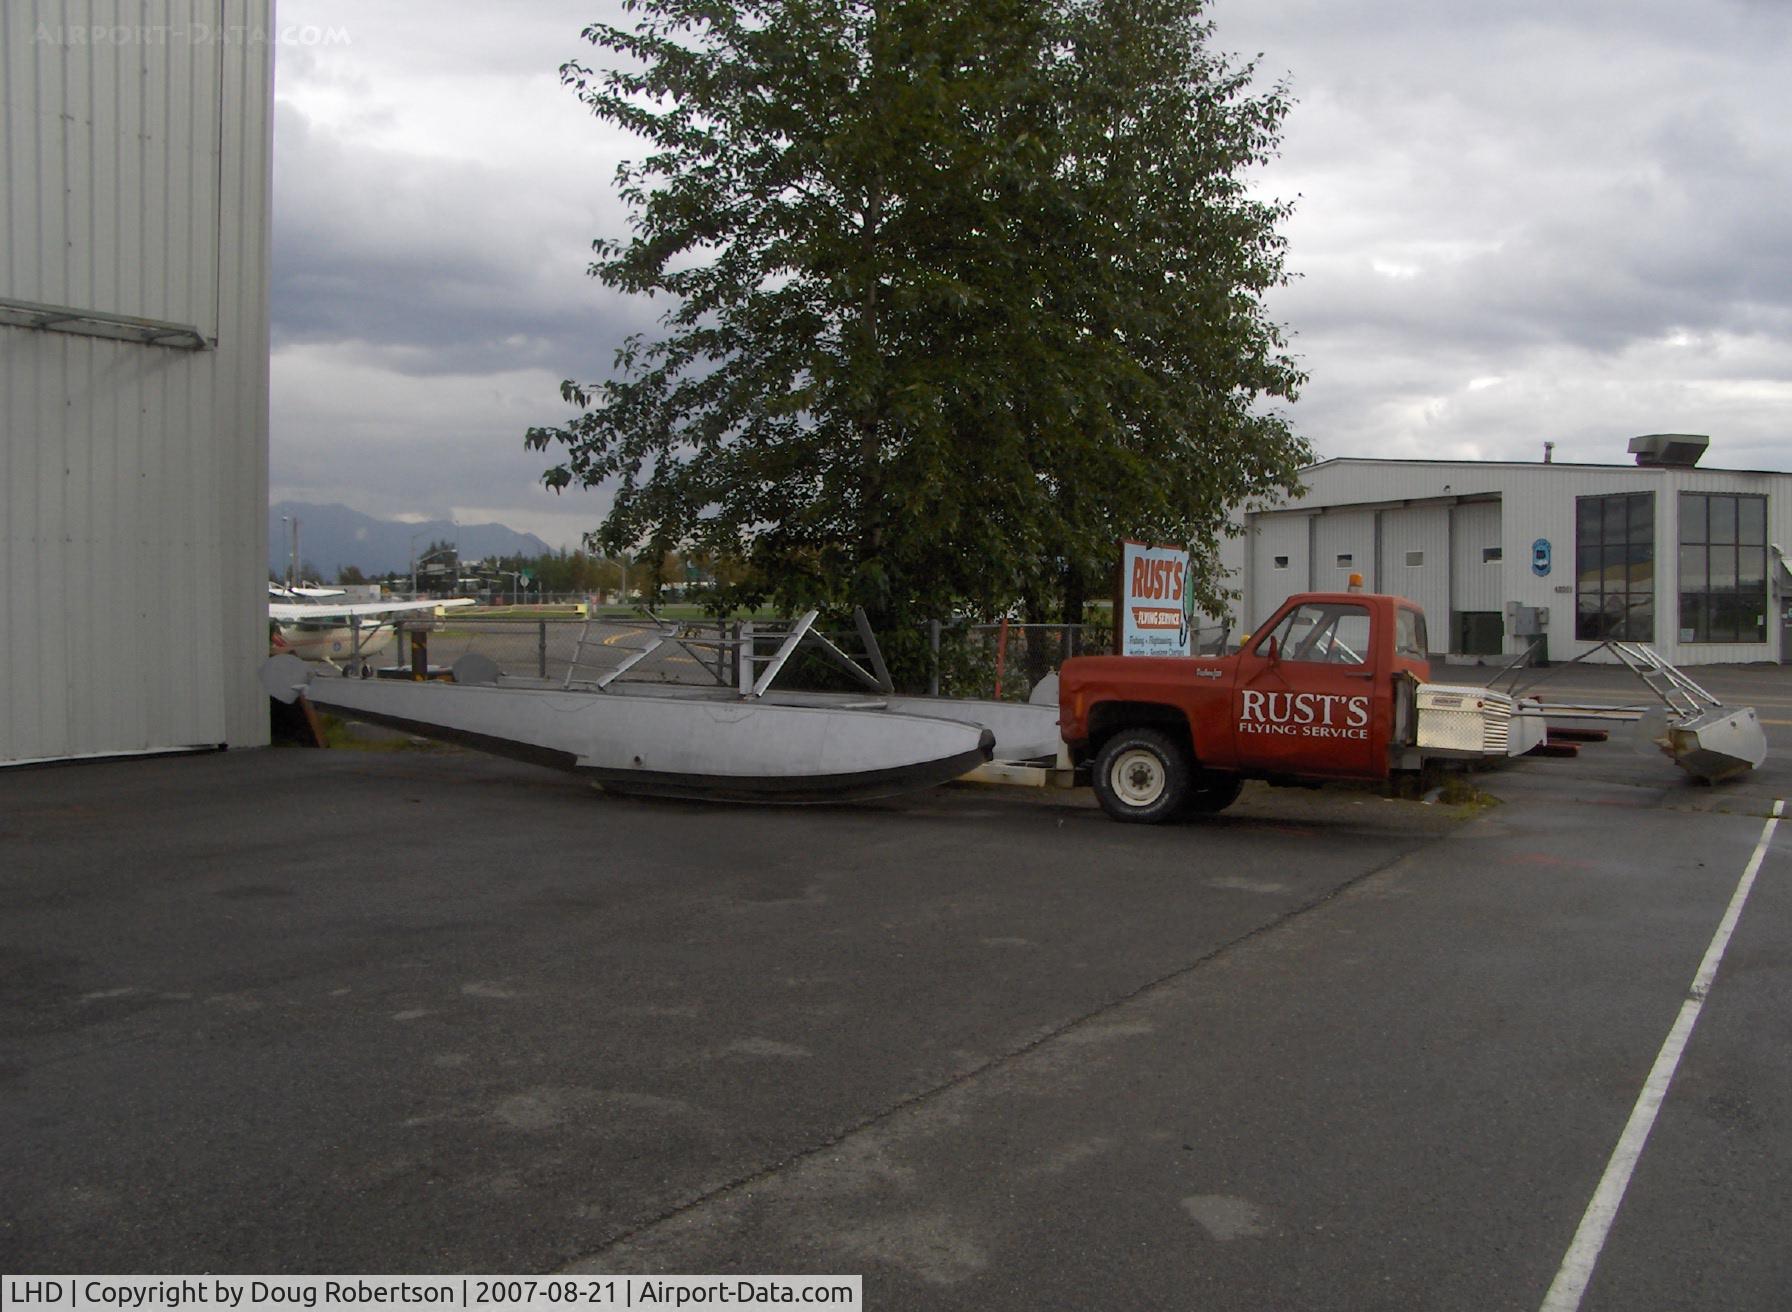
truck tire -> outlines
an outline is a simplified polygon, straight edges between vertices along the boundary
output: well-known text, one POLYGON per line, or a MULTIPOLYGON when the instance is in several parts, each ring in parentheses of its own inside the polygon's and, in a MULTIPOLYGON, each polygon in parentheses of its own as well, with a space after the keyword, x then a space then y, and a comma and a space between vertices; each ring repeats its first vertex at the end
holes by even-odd
POLYGON ((1114 820, 1130 823, 1158 823, 1174 818, 1186 806, 1195 770, 1186 750, 1169 735, 1157 729, 1140 728, 1120 731, 1106 741, 1096 757, 1092 773, 1093 786, 1102 809, 1114 820))
POLYGON ((1190 788, 1183 808, 1185 814, 1194 815, 1216 814, 1231 805, 1241 794, 1243 781, 1239 776, 1222 772, 1203 772, 1198 772, 1190 788))

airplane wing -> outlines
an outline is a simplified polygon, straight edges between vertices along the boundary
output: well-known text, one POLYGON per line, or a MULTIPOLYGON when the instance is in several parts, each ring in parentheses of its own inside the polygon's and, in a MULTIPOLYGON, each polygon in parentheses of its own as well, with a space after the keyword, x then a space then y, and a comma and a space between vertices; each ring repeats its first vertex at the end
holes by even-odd
POLYGON ((424 600, 405 602, 354 603, 343 605, 278 603, 270 602, 268 608, 270 619, 286 622, 380 616, 406 612, 433 611, 476 605, 474 598, 457 598, 444 600, 424 600))

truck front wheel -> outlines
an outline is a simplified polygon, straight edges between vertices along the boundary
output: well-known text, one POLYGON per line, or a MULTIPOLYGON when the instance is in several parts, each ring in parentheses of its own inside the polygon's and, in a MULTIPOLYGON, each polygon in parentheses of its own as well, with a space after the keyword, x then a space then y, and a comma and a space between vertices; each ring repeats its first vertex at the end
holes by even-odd
POLYGON ((1185 749, 1168 734, 1155 729, 1122 730, 1107 740, 1096 757, 1092 773, 1093 786, 1102 809, 1115 820, 1132 823, 1158 823, 1175 817, 1187 804, 1194 769, 1185 749))

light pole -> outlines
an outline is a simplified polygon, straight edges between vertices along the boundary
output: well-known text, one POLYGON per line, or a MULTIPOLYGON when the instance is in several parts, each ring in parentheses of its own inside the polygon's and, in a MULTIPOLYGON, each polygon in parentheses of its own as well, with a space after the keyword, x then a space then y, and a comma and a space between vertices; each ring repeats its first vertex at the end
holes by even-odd
MULTIPOLYGON (((282 531, 283 545, 290 540, 290 516, 283 515, 281 519, 283 527, 282 531)), ((290 560, 289 558, 285 572, 287 589, 290 591, 292 584, 290 560)))

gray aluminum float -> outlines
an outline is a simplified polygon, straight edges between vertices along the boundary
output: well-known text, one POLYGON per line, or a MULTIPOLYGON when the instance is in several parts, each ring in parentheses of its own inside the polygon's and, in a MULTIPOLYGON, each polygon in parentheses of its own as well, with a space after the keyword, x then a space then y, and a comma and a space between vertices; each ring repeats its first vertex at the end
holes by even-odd
MULTIPOLYGON (((771 689, 756 699, 763 704, 853 710, 887 715, 945 719, 990 730, 995 760, 1023 761, 1055 757, 1060 744, 1057 707, 996 701, 895 695, 871 697, 858 694, 820 693, 771 689)), ((611 694, 732 702, 740 699, 726 689, 705 686, 629 684, 617 683, 609 688, 611 694)))
POLYGON ((991 759, 995 736, 986 728, 950 719, 823 705, 786 705, 755 698, 723 700, 645 692, 622 696, 548 688, 335 677, 291 657, 276 657, 262 669, 269 694, 289 703, 302 693, 313 703, 363 720, 582 775, 614 791, 706 799, 788 803, 848 800, 884 796, 947 782, 991 759))
MULTIPOLYGON (((592 638, 588 622, 561 687, 634 696, 661 696, 722 701, 751 700, 777 705, 838 708, 952 720, 993 732, 995 760, 1011 762, 1056 758, 1060 745, 1054 678, 1049 681, 1054 701, 1016 702, 896 694, 873 633, 861 610, 855 613, 857 630, 865 648, 865 664, 847 654, 816 628, 817 612, 811 610, 787 625, 747 627, 738 639, 721 639, 685 625, 662 623, 644 635, 645 643, 613 664, 615 650, 592 638), (784 690, 773 685, 792 657, 807 646, 865 685, 864 694, 784 690), (719 681, 712 684, 629 683, 621 677, 666 646, 682 647, 719 681), (727 647, 737 655, 738 683, 723 682, 724 662, 710 663, 702 654, 727 647), (604 653, 602 666, 588 663, 587 653, 604 653)), ((456 663, 456 681, 491 683, 501 686, 546 686, 539 681, 499 674, 496 664, 483 657, 456 663)))

